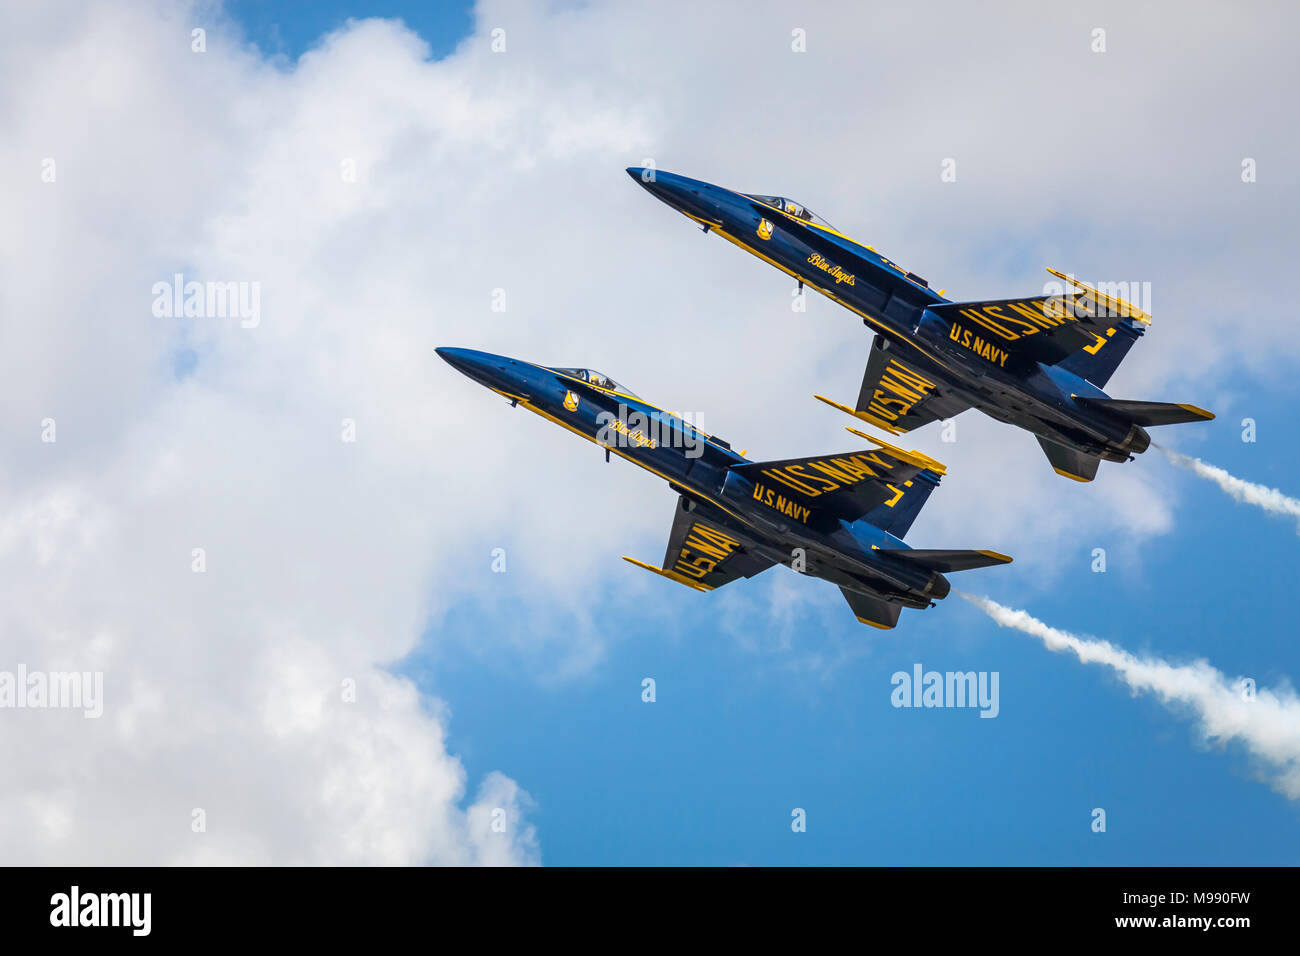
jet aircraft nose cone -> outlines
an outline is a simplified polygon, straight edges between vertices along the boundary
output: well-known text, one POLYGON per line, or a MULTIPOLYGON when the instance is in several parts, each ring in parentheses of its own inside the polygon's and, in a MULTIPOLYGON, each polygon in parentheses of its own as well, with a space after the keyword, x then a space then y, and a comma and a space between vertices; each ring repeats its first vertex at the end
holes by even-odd
POLYGON ((487 384, 492 372, 493 360, 503 364, 507 361, 500 357, 472 349, 442 347, 434 349, 437 354, 458 371, 481 383, 487 384))
POLYGON ((436 353, 455 369, 478 383, 495 390, 504 390, 515 394, 520 393, 523 369, 518 361, 502 355, 472 349, 440 347, 435 349, 436 353))
POLYGON ((679 188, 686 184, 693 182, 675 174, 652 167, 629 167, 625 170, 632 179, 653 193, 658 194, 666 188, 679 188))
POLYGON ((707 183, 662 170, 646 167, 629 167, 627 171, 637 182, 651 194, 674 209, 696 220, 722 224, 725 220, 718 189, 707 183))
POLYGON ((444 359, 450 365, 460 371, 465 372, 470 364, 467 355, 467 350, 458 348, 440 347, 435 349, 437 355, 444 359))
POLYGON ((659 181, 661 174, 658 170, 642 167, 628 167, 626 171, 632 179, 656 197, 664 198, 665 191, 659 181))

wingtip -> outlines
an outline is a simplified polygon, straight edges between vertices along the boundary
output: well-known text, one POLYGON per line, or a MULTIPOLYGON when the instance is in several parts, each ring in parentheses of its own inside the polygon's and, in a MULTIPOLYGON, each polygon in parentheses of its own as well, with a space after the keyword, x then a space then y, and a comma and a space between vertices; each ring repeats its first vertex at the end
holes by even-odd
POLYGON ((814 398, 832 407, 849 414, 854 414, 854 411, 846 406, 827 397, 819 394, 814 394, 814 398))
POLYGON ((1129 318, 1143 325, 1150 326, 1152 322, 1151 316, 1147 313, 1128 302, 1117 297, 1108 295, 1070 275, 1050 267, 1045 267, 1048 272, 1054 276, 1081 289, 1095 297, 1099 302, 1103 301, 1110 307, 1118 310, 1120 316, 1129 318))
POLYGON ((947 474, 947 467, 942 463, 916 450, 905 451, 851 426, 845 426, 846 430, 875 444, 901 460, 936 473, 941 477, 947 474))
POLYGON ((634 565, 652 572, 660 576, 701 592, 707 592, 713 590, 713 588, 693 581, 675 572, 664 570, 652 565, 629 556, 624 555, 622 559, 634 565))
POLYGON ((814 394, 815 398, 846 414, 858 419, 864 421, 893 435, 901 435, 905 432, 870 414, 850 407, 819 394, 814 394))

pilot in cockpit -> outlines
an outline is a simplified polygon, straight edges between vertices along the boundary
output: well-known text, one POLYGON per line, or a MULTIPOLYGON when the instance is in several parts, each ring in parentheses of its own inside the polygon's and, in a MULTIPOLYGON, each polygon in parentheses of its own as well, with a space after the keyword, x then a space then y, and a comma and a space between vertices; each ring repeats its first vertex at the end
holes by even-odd
POLYGON ((831 228, 830 224, 807 208, 796 202, 782 197, 758 195, 750 195, 750 198, 755 199, 767 205, 772 206, 790 215, 802 220, 831 228))
POLYGON ((571 368, 573 369, 560 368, 556 370, 563 372, 599 388, 630 395, 635 395, 629 389, 610 378, 592 369, 571 368))

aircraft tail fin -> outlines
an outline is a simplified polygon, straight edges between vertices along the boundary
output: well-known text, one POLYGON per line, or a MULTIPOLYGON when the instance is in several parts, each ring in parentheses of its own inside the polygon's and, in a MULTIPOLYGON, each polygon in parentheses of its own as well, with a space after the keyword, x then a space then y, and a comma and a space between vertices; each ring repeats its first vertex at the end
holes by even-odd
POLYGON ((891 629, 896 626, 901 610, 901 606, 875 597, 841 587, 841 591, 859 622, 881 629, 891 629))
POLYGON ((1095 478, 1100 462, 1100 457, 1086 454, 1073 448, 1039 437, 1038 441, 1054 470, 1060 475, 1081 482, 1089 482, 1095 478))
POLYGON ((1058 363, 1059 367, 1084 379, 1100 388, 1104 387, 1137 340, 1144 334, 1144 330, 1133 319, 1127 319, 1097 337, 1096 341, 1077 350, 1058 363))
POLYGON ((1085 406, 1109 412, 1142 426, 1152 426, 1214 420, 1214 414, 1196 406, 1184 403, 1167 403, 1075 396, 1074 401, 1085 406))

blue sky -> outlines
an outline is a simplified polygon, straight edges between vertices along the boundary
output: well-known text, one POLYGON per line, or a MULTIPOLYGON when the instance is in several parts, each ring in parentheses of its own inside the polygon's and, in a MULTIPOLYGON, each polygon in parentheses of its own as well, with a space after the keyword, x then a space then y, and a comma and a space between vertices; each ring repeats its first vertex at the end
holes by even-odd
POLYGON ((249 39, 265 53, 295 59, 312 47, 321 36, 342 27, 347 20, 374 17, 401 19, 428 43, 432 57, 441 57, 451 52, 460 41, 471 33, 473 25, 473 5, 437 0, 426 3, 358 2, 354 0, 319 0, 315 2, 283 2, 279 0, 225 0, 223 6, 230 17, 241 25, 249 39))
MULTIPOLYGON (((533 629, 554 633, 584 626, 577 618, 540 621, 516 587, 531 588, 535 572, 519 557, 505 575, 492 575, 486 546, 481 568, 491 600, 468 596, 432 622, 423 644, 398 669, 451 707, 449 747, 474 779, 502 767, 533 795, 545 863, 565 864, 1289 864, 1300 849, 1295 806, 1257 780, 1241 748, 1201 744, 1190 719, 1145 696, 1132 696, 1111 674, 1046 650, 1030 637, 998 627, 955 597, 929 613, 906 613, 898 630, 882 634, 857 626, 833 587, 808 579, 795 586, 817 594, 818 614, 794 630, 664 582, 653 589, 654 610, 626 600, 622 584, 594 583, 588 610, 609 641, 604 659, 576 678, 539 675, 535 658, 500 650, 533 629), (891 674, 919 663, 936 670, 997 670, 1002 712, 990 721, 969 710, 900 710, 890 706, 891 674), (1090 831, 1092 808, 1107 809, 1107 833, 1090 831), (791 832, 792 808, 807 810, 807 833, 791 832), (641 702, 642 678, 657 681, 657 702, 641 702), (718 626, 724 615, 748 635, 745 643, 718 626)), ((1229 501, 1216 489, 1183 472, 1174 531, 1133 545, 1122 533, 1061 539, 1065 569, 1048 589, 1039 588, 1033 565, 955 575, 955 585, 1022 607, 1050 624, 1179 662, 1203 656, 1228 674, 1253 675, 1261 686, 1284 683, 1300 671, 1292 621, 1297 535, 1291 524, 1229 501), (1092 573, 1092 548, 1108 550, 1107 573, 1092 573)), ((1243 444, 1236 409, 1205 426, 1193 453, 1251 480, 1296 491, 1293 427, 1300 403, 1281 383, 1229 375, 1219 384, 1237 391, 1258 420, 1259 441, 1243 444)), ((400 16, 429 42, 435 57, 451 51, 473 24, 456 5, 233 3, 229 7, 262 48, 295 56, 349 15, 400 16)), ((961 496, 972 483, 1002 480, 991 471, 950 475, 936 495, 961 496)), ((549 444, 577 440, 531 420, 528 447, 541 456, 549 444)), ((590 482, 627 482, 631 465, 604 466, 592 458, 590 482)), ((483 541, 510 540, 509 516, 488 514, 483 541)), ((1153 451, 1128 469, 1171 472, 1172 467, 1153 451)), ((782 568, 733 589, 771 590, 782 568)), ((1004 249, 994 259, 1041 259, 1033 248, 1004 249)), ((485 428, 508 413, 484 400, 485 428)), ((920 269, 941 286, 944 262, 920 269)), ((664 487, 664 535, 674 496, 664 487)), ((741 446, 755 436, 735 434, 713 418, 741 446)), ((1099 485, 1114 477, 1115 466, 1103 466, 1099 485)), ((657 400, 653 381, 635 387, 657 400)), ((939 540, 931 546, 989 545, 939 540)), ((845 213, 817 207, 836 223, 845 213)), ((1160 348, 1153 335, 1136 348, 1160 348)))

